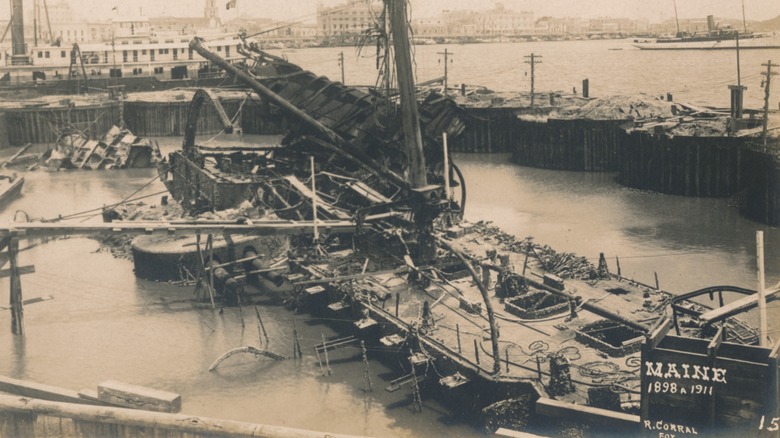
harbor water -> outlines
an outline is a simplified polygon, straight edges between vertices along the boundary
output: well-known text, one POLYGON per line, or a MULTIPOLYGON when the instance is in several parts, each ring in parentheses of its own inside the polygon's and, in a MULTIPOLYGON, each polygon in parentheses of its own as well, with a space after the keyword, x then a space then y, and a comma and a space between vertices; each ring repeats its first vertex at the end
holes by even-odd
MULTIPOLYGON (((374 391, 364 391, 363 366, 358 348, 334 351, 330 356, 331 375, 323 375, 312 346, 335 334, 326 322, 271 306, 258 307, 271 341, 260 340, 253 309, 214 311, 208 304, 192 302, 193 288, 135 279, 130 260, 116 259, 89 238, 61 238, 48 241, 22 242, 21 265, 35 265, 36 272, 22 277, 24 299, 50 295, 54 299, 25 306, 25 337, 10 335, 10 313, 0 308, 0 374, 78 390, 112 379, 181 393, 184 413, 350 434, 378 436, 472 436, 481 433, 429 398, 424 400, 423 413, 414 413, 409 388, 387 393, 384 388, 397 374, 375 360, 369 360, 374 391), (301 337, 304 360, 279 362, 247 356, 232 357, 213 372, 206 371, 214 360, 230 349, 246 345, 263 346, 286 356, 293 356, 293 318, 301 337)), ((780 231, 743 219, 729 199, 701 199, 655 194, 620 187, 611 173, 560 172, 510 165, 507 155, 455 155, 454 160, 462 169, 468 185, 467 220, 488 220, 518 237, 533 236, 536 242, 596 260, 603 251, 613 272, 619 256, 622 275, 653 285, 655 272, 663 289, 679 293, 715 284, 756 288, 755 230, 765 231, 767 286, 780 281, 780 231)), ((543 55, 544 64, 537 67, 537 89, 569 89, 589 77, 592 96, 618 92, 674 93, 676 99, 726 106, 728 99, 727 87, 736 69, 729 53, 651 53, 632 50, 626 41, 576 41, 568 42, 447 46, 454 54, 450 81, 482 84, 497 90, 523 90, 527 82, 521 57, 532 52, 543 55)), ((23 211, 32 218, 49 218, 92 209, 120 201, 157 176, 153 169, 103 172, 27 172, 23 194, 0 214, 4 222, 23 211)), ((366 84, 374 82, 373 59, 355 59, 351 48, 280 50, 292 61, 321 74, 338 77, 337 53, 345 51, 347 82, 366 84)), ((417 72, 420 80, 441 75, 436 53, 446 46, 416 46, 417 72)), ((742 78, 757 78, 766 51, 744 52, 742 78)), ((770 329, 775 340, 780 334, 780 304, 770 303, 770 329)), ((758 79, 749 84, 748 106, 758 106, 758 79)), ((182 143, 179 138, 159 138, 162 147, 169 151, 182 143)), ((164 190, 157 180, 137 194, 141 196, 164 190)), ((7 303, 7 283, 4 279, 0 301, 7 303)), ((145 201, 159 204, 160 194, 145 201)))

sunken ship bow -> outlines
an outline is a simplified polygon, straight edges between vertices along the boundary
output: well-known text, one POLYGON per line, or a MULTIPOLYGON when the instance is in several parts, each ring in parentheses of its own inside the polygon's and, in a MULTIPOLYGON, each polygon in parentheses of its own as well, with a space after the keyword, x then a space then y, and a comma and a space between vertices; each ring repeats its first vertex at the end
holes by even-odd
POLYGON ((252 90, 263 104, 274 106, 289 119, 289 131, 279 146, 211 148, 195 145, 195 127, 202 104, 212 104, 223 116, 226 131, 236 129, 209 90, 199 90, 192 101, 182 151, 173 152, 160 168, 171 195, 190 211, 224 210, 250 201, 260 216, 289 221, 314 223, 314 232, 292 237, 287 265, 273 280, 289 285, 288 304, 316 315, 327 315, 345 333, 314 347, 318 353, 363 341, 399 367, 399 376, 386 387, 387 391, 410 390, 413 406, 422 407, 421 398, 437 392, 454 408, 482 421, 492 430, 499 426, 524 427, 557 417, 615 433, 658 433, 755 428, 761 417, 777 417, 777 351, 757 346, 757 332, 738 318, 748 306, 724 312, 723 295, 751 292, 723 286, 679 297, 612 272, 603 257, 597 266, 582 258, 537 244, 530 238, 519 240, 487 224, 462 222, 466 182, 446 154, 446 138, 456 138, 465 128, 461 112, 451 100, 434 92, 418 98, 426 178, 432 184, 416 187, 408 182, 411 164, 398 105, 378 93, 366 92, 324 78, 246 43, 240 48, 247 61, 236 66, 211 53, 202 41, 194 40, 190 46, 252 90), (329 232, 332 224, 353 223, 349 232, 329 232))

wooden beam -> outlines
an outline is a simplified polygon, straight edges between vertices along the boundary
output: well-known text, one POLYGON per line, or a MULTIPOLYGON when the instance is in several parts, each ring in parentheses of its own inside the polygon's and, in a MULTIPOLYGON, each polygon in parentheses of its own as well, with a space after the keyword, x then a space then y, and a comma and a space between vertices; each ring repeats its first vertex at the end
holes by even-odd
MULTIPOLYGON (((120 234, 195 234, 199 232, 210 234, 282 235, 305 234, 313 233, 314 221, 263 221, 250 224, 228 223, 185 223, 179 224, 168 222, 133 222, 89 224, 31 223, 16 223, 6 227, 0 228, 0 237, 15 235, 29 237, 69 235, 120 234)), ((317 225, 320 230, 333 233, 355 233, 356 226, 354 222, 348 221, 317 220, 317 225)))
POLYGON ((718 350, 723 341, 724 335, 724 327, 720 327, 715 335, 712 339, 707 348, 708 356, 711 360, 715 360, 718 350))
POLYGON ((667 317, 666 316, 664 322, 655 328, 648 336, 648 341, 647 345, 651 351, 652 350, 655 349, 662 340, 668 333, 672 326, 672 320, 667 317))
MULTIPOLYGON (((729 304, 704 313, 699 316, 699 319, 708 323, 718 321, 733 315, 750 309, 758 305, 758 294, 752 294, 736 300, 729 304)), ((777 299, 780 288, 774 288, 764 292, 768 302, 770 298, 777 299)))
MULTIPOLYGON (((18 267, 18 275, 24 275, 32 273, 35 273, 35 268, 32 264, 27 266, 22 266, 18 267)), ((10 276, 12 272, 11 269, 0 269, 0 278, 5 278, 10 276)))
POLYGON ((597 423, 614 427, 633 429, 636 433, 640 433, 640 417, 636 415, 627 414, 604 409, 580 405, 542 397, 536 401, 536 413, 540 415, 556 418, 564 418, 568 420, 579 421, 583 421, 587 423, 597 423))
POLYGON ((261 424, 257 424, 190 415, 143 411, 123 408, 79 405, 25 398, 16 396, 0 395, 0 412, 9 412, 38 415, 50 417, 68 418, 79 421, 92 422, 109 425, 114 424, 119 425, 185 433, 200 436, 238 437, 315 438, 329 437, 338 438, 349 438, 348 435, 328 433, 261 424))

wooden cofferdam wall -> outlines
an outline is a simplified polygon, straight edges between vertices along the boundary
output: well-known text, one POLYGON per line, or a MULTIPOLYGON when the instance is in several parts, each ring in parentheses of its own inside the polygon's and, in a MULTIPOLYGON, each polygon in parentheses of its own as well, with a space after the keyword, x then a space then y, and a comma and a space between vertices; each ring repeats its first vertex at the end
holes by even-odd
POLYGON ((100 137, 119 121, 120 102, 108 102, 101 104, 78 106, 64 106, 52 108, 21 108, 5 111, 5 121, 9 143, 13 146, 19 146, 29 143, 54 143, 58 137, 58 132, 69 126, 85 131, 92 137, 100 137))
MULTIPOLYGON (((771 152, 749 149, 744 152, 742 160, 743 174, 743 183, 739 196, 741 215, 758 222, 774 226, 780 226, 780 165, 776 156, 771 152)), ((775 144, 776 151, 780 144, 775 144)))
POLYGON ((484 153, 501 153, 511 151, 515 143, 517 117, 514 109, 488 108, 467 108, 465 120, 466 130, 449 144, 451 152, 484 153))
POLYGON ((624 132, 621 127, 629 122, 611 120, 549 119, 545 122, 525 121, 515 121, 515 142, 512 148, 512 161, 521 165, 558 170, 587 171, 612 171, 617 170, 621 157, 621 140, 624 132))
MULTIPOLYGON (((128 127, 134 134, 142 136, 179 136, 184 134, 190 103, 189 99, 181 101, 153 102, 126 102, 125 107, 125 119, 128 127)), ((286 128, 286 119, 274 108, 270 104, 254 101, 256 100, 221 100, 222 105, 229 117, 236 119, 246 134, 283 134, 286 128)), ((203 135, 213 135, 219 133, 223 128, 222 122, 213 106, 204 104, 198 117, 197 133, 203 135)))
POLYGON ((634 188, 678 195, 706 197, 722 197, 734 195, 741 186, 742 171, 741 162, 747 142, 746 138, 724 137, 703 137, 655 135, 643 132, 633 132, 624 136, 622 143, 622 158, 620 162, 618 180, 623 185, 634 188))

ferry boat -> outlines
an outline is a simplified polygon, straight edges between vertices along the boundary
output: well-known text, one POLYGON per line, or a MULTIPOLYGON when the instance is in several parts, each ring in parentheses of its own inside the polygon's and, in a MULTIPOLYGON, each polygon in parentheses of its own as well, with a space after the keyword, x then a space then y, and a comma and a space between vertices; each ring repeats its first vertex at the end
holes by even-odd
MULTIPOLYGON (((115 43, 99 43, 75 44, 70 47, 51 45, 40 45, 29 50, 28 55, 29 62, 20 64, 12 61, 13 55, 7 51, 0 51, 0 85, 16 85, 73 79, 110 79, 149 77, 164 80, 196 79, 217 76, 219 72, 199 55, 187 47, 192 36, 178 35, 174 37, 153 38, 147 41, 138 40, 115 43)), ((237 36, 224 36, 211 40, 207 45, 230 61, 246 59, 238 53, 240 42, 237 36)))
POLYGON ((99 32, 91 28, 93 41, 73 40, 65 42, 62 37, 69 39, 70 29, 64 36, 49 28, 48 33, 41 34, 40 26, 35 26, 35 37, 32 44, 25 40, 24 20, 22 14, 24 0, 11 0, 12 16, 8 27, 11 31, 11 43, 0 47, 0 87, 34 86, 43 89, 48 88, 57 89, 52 83, 80 83, 78 91, 82 92, 101 84, 100 88, 128 83, 142 84, 126 91, 167 88, 161 82, 170 81, 181 87, 181 81, 195 81, 205 78, 221 77, 221 72, 187 46, 196 33, 207 39, 209 47, 229 61, 246 59, 237 52, 240 44, 239 35, 223 33, 216 19, 216 4, 213 0, 206 3, 206 14, 201 27, 179 29, 153 26, 148 18, 141 16, 123 15, 103 24, 99 32))

